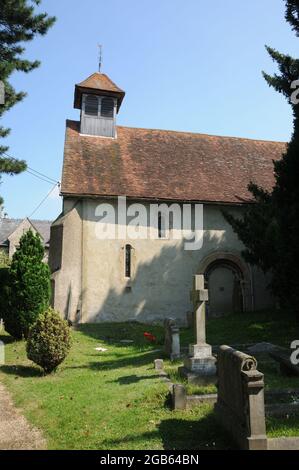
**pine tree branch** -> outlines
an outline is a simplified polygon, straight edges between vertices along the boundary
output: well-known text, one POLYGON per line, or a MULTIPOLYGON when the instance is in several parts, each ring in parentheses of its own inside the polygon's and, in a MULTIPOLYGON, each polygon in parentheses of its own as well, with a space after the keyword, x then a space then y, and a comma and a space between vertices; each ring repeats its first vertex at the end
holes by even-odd
MULTIPOLYGON (((0 80, 4 83, 5 91, 5 104, 0 106, 0 117, 17 103, 23 100, 26 95, 24 92, 16 92, 9 82, 9 78, 13 72, 20 71, 28 73, 38 67, 41 63, 37 60, 33 61, 28 60, 23 57, 25 50, 24 43, 33 40, 36 35, 45 35, 56 20, 56 17, 51 17, 46 13, 35 13, 35 7, 41 3, 40 0, 1 0, 0 5, 0 80)), ((7 151, 8 147, 0 145, 0 173, 13 174, 18 174, 26 169, 26 163, 21 160, 19 161, 3 157, 3 153, 7 151)), ((9 134, 10 130, 2 126, 0 129, 0 138, 5 138, 9 134)), ((0 197, 0 203, 4 202, 0 197)))
POLYGON ((286 0, 286 12, 285 17, 286 21, 290 24, 296 35, 297 36, 299 37, 299 1, 297 0, 286 0))
POLYGON ((14 174, 18 174, 26 170, 27 166, 25 161, 23 160, 18 160, 6 157, 0 157, 0 173, 4 173, 12 175, 14 174))

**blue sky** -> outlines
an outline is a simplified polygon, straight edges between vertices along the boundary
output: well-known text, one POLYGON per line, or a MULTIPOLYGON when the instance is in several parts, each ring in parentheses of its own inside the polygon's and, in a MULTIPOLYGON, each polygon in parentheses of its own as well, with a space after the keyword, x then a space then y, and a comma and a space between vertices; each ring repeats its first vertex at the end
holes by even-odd
MULTIPOLYGON (((55 179, 61 179, 65 125, 65 118, 79 119, 79 111, 73 109, 74 84, 84 79, 97 69, 97 43, 104 45, 104 71, 127 93, 118 117, 118 123, 125 126, 169 129, 271 140, 289 140, 292 129, 291 111, 283 97, 268 87, 260 71, 275 72, 275 67, 264 48, 266 44, 298 57, 298 41, 285 21, 283 0, 252 0, 248 2, 237 0, 89 0, 82 2, 71 0, 43 0, 41 9, 57 17, 57 22, 46 37, 36 39, 27 46, 27 57, 43 61, 41 67, 28 75, 17 73, 11 79, 15 87, 28 93, 28 97, 3 117, 3 124, 13 129, 7 141, 12 156, 25 159, 29 166, 55 179)), ((0 191, 5 200, 5 209, 10 217, 25 217, 31 214, 51 188, 48 184, 26 173, 13 177, 3 177, 0 191)), ((34 218, 55 219, 61 211, 60 197, 55 193, 34 213, 34 218)))

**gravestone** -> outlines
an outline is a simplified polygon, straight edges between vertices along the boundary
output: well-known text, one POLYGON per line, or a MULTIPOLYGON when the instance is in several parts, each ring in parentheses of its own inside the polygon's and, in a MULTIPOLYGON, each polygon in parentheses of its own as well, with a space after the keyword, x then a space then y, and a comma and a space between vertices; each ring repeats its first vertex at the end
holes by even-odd
POLYGON ((264 375, 257 370, 257 362, 255 358, 227 346, 221 346, 219 351, 217 360, 218 394, 215 410, 217 419, 230 435, 233 441, 243 450, 267 450, 267 441, 265 419, 264 390, 264 375))
POLYGON ((154 360, 154 366, 156 371, 163 371, 164 369, 164 361, 161 359, 158 359, 154 360))
POLYGON ((180 384, 173 384, 172 391, 172 405, 174 410, 186 410, 187 406, 187 395, 186 390, 184 386, 180 384))
POLYGON ((280 372, 282 375, 291 376, 299 376, 299 365, 294 364, 291 360, 291 354, 289 349, 277 346, 274 350, 269 353, 270 357, 279 363, 280 367, 280 372))
POLYGON ((213 383, 216 378, 216 368, 215 364, 216 360, 212 354, 212 347, 206 343, 206 329, 205 304, 208 300, 208 290, 205 289, 204 284, 204 275, 195 275, 193 281, 193 289, 191 292, 191 299, 193 303, 194 313, 195 330, 196 344, 189 345, 189 356, 185 359, 183 367, 179 368, 179 373, 191 383, 200 384, 213 383))
POLYGON ((253 345, 248 347, 247 350, 250 354, 263 353, 269 353, 277 349, 277 346, 271 343, 265 342, 260 342, 262 343, 257 343, 253 345))
POLYGON ((176 324, 175 320, 171 318, 167 319, 166 318, 164 322, 165 334, 165 352, 166 354, 171 360, 172 361, 180 358, 180 340, 179 329, 176 324))

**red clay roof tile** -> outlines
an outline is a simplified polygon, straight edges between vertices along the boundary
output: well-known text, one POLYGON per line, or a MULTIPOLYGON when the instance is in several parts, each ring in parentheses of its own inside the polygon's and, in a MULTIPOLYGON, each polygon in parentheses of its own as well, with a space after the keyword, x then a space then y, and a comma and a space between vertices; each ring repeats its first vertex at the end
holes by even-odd
POLYGON ((75 85, 74 108, 81 109, 81 100, 82 92, 92 93, 101 92, 112 95, 116 96, 118 99, 118 109, 126 93, 121 89, 105 74, 100 73, 96 72, 80 83, 75 85))
POLYGON ((94 73, 86 79, 78 84, 78 86, 88 88, 92 88, 100 90, 108 91, 121 92, 125 92, 117 86, 106 74, 102 74, 102 73, 97 72, 95 73, 94 73))
POLYGON ((62 195, 95 196, 111 196, 124 195, 133 198, 159 199, 177 201, 195 201, 239 204, 251 201, 247 186, 252 181, 267 189, 271 189, 274 183, 273 161, 281 158, 286 147, 286 143, 178 132, 170 131, 117 127, 117 139, 85 136, 79 134, 79 122, 67 121, 67 125, 62 184, 62 195))

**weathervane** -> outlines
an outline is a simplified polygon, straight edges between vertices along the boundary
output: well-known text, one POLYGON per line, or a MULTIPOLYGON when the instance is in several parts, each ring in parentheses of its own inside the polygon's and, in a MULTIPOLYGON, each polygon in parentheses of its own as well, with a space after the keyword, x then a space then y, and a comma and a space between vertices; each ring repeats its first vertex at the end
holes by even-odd
POLYGON ((99 52, 99 57, 98 55, 99 61, 99 72, 101 72, 103 57, 103 49, 102 45, 98 44, 99 52))

